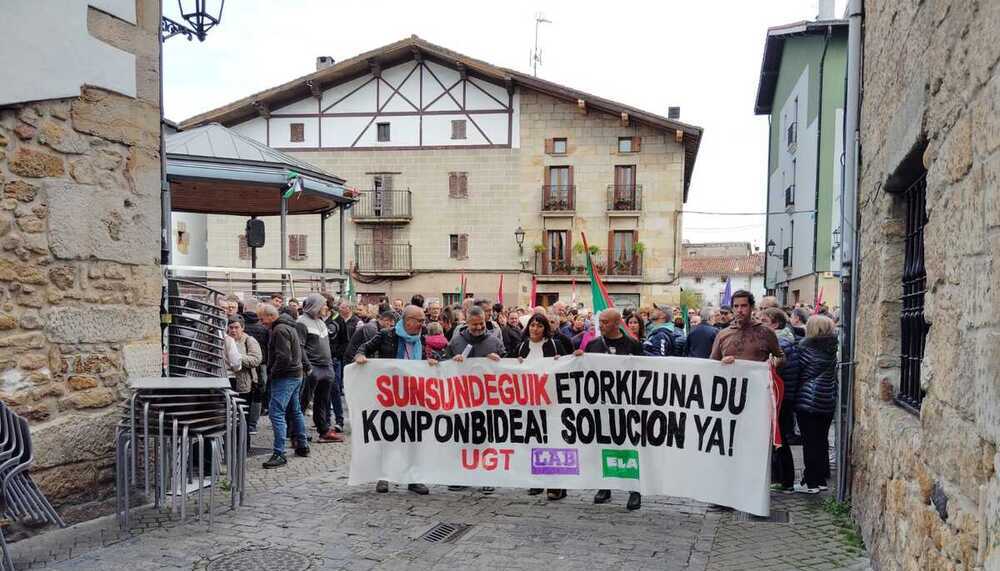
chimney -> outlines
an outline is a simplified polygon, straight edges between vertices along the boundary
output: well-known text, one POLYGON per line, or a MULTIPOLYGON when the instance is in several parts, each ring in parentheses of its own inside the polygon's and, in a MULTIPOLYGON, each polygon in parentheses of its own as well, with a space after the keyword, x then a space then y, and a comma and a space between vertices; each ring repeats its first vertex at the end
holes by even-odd
POLYGON ((331 67, 335 64, 334 58, 330 56, 318 56, 316 59, 316 69, 317 71, 331 67))
POLYGON ((679 120, 680 116, 680 106, 669 106, 668 109, 668 119, 675 120, 679 120))
POLYGON ((834 14, 835 8, 835 0, 818 0, 818 11, 817 20, 831 20, 835 18, 834 14))

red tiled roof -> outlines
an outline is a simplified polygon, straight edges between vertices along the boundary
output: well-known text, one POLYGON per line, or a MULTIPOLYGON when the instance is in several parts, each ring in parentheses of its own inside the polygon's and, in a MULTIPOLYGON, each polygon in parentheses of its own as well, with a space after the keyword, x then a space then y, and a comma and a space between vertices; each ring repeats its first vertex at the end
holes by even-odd
POLYGON ((740 256, 706 257, 692 256, 684 257, 682 261, 682 275, 720 275, 763 274, 764 253, 756 253, 746 257, 740 256))

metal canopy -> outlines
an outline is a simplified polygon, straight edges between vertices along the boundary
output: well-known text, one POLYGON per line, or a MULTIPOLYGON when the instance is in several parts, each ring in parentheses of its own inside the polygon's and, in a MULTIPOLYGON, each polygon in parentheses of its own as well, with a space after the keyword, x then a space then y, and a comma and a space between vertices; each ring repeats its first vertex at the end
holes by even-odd
POLYGON ((345 192, 343 179, 319 170, 307 163, 241 135, 217 123, 166 136, 167 172, 171 195, 171 210, 181 212, 251 216, 277 216, 282 214, 282 196, 287 187, 287 177, 290 172, 299 173, 303 190, 287 200, 287 214, 313 214, 326 212, 354 202, 345 192))

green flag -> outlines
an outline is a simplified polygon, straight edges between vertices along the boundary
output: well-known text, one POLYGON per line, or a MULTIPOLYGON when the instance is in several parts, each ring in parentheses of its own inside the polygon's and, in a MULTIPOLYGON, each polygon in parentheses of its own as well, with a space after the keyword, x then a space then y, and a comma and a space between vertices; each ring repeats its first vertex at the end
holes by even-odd
POLYGON ((682 315, 684 322, 684 330, 686 336, 690 331, 690 325, 687 305, 682 303, 681 306, 682 315))

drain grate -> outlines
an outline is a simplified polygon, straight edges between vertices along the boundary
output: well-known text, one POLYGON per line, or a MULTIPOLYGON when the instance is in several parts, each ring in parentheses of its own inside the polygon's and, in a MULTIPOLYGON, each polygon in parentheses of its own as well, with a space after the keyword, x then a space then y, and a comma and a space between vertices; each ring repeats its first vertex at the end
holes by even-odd
POLYGON ((441 543, 452 542, 456 540, 468 530, 470 526, 465 524, 449 523, 439 523, 423 534, 421 538, 428 542, 435 543, 441 543))
POLYGON ((313 568, 312 561, 308 556, 282 549, 262 548, 244 550, 223 556, 209 563, 206 571, 244 571, 248 569, 267 569, 277 571, 305 571, 313 568))
POLYGON ((738 522, 753 523, 790 523, 789 511, 785 510, 772 510, 769 516, 765 517, 756 516, 746 512, 738 511, 734 519, 738 522))

